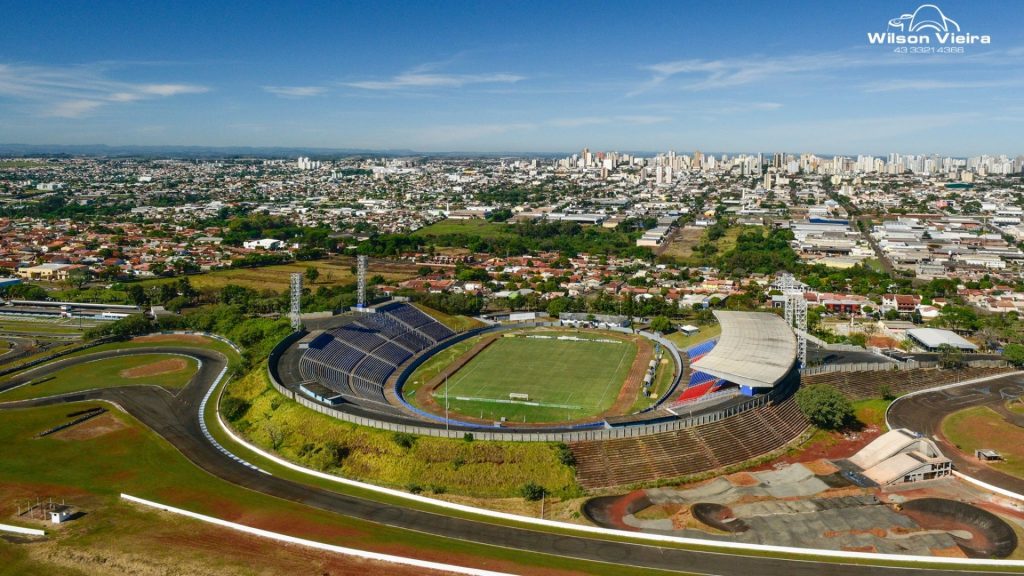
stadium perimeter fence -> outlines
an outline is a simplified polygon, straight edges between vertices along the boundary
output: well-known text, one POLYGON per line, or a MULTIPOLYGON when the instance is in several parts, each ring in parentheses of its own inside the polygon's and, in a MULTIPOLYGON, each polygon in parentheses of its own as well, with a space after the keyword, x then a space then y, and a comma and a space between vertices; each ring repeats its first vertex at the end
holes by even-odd
MULTIPOLYGON (((919 369, 931 369, 939 367, 939 361, 918 361, 911 360, 904 362, 896 363, 892 362, 884 363, 857 363, 806 367, 801 370, 802 376, 808 376, 840 372, 900 371, 919 369)), ((967 367, 976 368, 993 368, 1008 367, 1009 363, 1004 360, 986 359, 970 360, 965 363, 967 367)))
MULTIPOLYGON (((304 336, 304 332, 294 332, 277 344, 268 358, 268 375, 273 387, 284 396, 310 409, 343 421, 384 430, 436 437, 460 439, 470 432, 475 439, 493 441, 538 442, 572 442, 606 440, 646 436, 685 429, 720 421, 746 411, 769 405, 770 395, 756 396, 745 402, 722 409, 688 417, 652 423, 598 429, 530 432, 524 431, 512 431, 495 426, 467 426, 461 423, 452 423, 448 428, 395 422, 356 415, 335 407, 324 405, 282 385, 277 369, 278 362, 285 351, 304 336)), ((500 330, 505 327, 489 326, 462 333, 421 355, 404 369, 399 381, 408 376, 420 364, 437 352, 465 339, 481 334, 500 330)), ((682 373, 678 352, 673 345, 667 346, 676 361, 678 369, 677 382, 682 373)), ((665 345, 668 341, 645 331, 642 335, 665 345)), ((557 325, 553 323, 534 323, 533 326, 557 325)), ((628 328, 615 331, 634 333, 628 328)), ((516 325, 521 329, 527 325, 516 325)))

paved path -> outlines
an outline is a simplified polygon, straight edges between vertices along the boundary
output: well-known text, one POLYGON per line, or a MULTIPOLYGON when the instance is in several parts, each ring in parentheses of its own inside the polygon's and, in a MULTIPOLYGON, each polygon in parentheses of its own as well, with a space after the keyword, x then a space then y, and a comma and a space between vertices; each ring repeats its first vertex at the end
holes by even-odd
POLYGON ((202 368, 192 382, 176 396, 156 387, 129 387, 106 389, 14 403, 0 404, 0 410, 99 399, 115 402, 167 440, 199 467, 233 484, 317 508, 386 525, 462 540, 566 557, 699 574, 787 576, 852 576, 875 575, 940 576, 955 572, 930 569, 881 567, 730 555, 726 553, 685 550, 654 545, 607 541, 589 537, 560 535, 528 529, 508 527, 399 507, 334 492, 258 472, 226 457, 206 441, 199 426, 198 407, 200 400, 227 360, 217 352, 184 347, 160 346, 103 352, 65 359, 37 370, 31 376, 38 377, 75 363, 113 356, 164 352, 189 355, 203 361, 202 368))
POLYGON ((1024 495, 1024 480, 1000 472, 977 461, 972 454, 964 454, 941 435, 942 420, 950 414, 968 408, 978 406, 989 406, 997 410, 1009 399, 1024 395, 1024 375, 1018 374, 968 385, 901 398, 894 402, 889 412, 889 421, 893 428, 904 427, 936 440, 943 452, 952 459, 958 471, 988 483, 1024 495))

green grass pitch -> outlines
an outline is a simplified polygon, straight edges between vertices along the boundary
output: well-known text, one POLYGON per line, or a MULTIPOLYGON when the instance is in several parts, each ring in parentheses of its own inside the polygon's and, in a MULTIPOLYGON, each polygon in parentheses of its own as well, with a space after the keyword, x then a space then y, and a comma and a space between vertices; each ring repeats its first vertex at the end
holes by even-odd
POLYGON ((187 384, 198 370, 198 364, 194 358, 163 354, 145 354, 118 358, 109 358, 72 366, 46 377, 42 377, 27 384, 0 393, 0 402, 20 400, 100 388, 139 385, 154 385, 172 389, 182 388, 187 384), (121 375, 122 370, 137 368, 165 360, 179 358, 185 361, 185 367, 181 370, 148 376, 126 377, 121 375))
MULTIPOLYGON (((570 332, 544 332, 546 336, 570 335, 588 339, 588 341, 569 341, 520 337, 503 337, 485 349, 452 377, 447 384, 448 410, 476 417, 497 420, 503 417, 510 421, 543 422, 577 419, 601 413, 611 407, 625 381, 637 352, 637 346, 632 342, 616 339, 614 343, 593 341, 604 338, 599 335, 570 332), (508 402, 510 393, 529 394, 529 402, 508 402)), ((435 399, 443 407, 445 403, 445 385, 435 391, 435 399)))

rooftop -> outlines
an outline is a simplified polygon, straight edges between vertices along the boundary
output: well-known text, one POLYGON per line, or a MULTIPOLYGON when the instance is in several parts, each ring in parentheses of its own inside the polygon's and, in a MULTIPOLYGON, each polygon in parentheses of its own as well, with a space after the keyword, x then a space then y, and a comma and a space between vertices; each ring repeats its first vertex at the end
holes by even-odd
POLYGON ((782 318, 774 314, 757 312, 715 311, 715 315, 722 327, 722 334, 716 346, 707 354, 692 364, 693 368, 734 383, 758 388, 771 387, 784 378, 793 366, 797 351, 795 334, 782 318))
POLYGON ((917 341, 929 348, 937 348, 944 344, 963 350, 976 350, 978 347, 952 331, 932 328, 916 328, 907 331, 907 335, 917 341))

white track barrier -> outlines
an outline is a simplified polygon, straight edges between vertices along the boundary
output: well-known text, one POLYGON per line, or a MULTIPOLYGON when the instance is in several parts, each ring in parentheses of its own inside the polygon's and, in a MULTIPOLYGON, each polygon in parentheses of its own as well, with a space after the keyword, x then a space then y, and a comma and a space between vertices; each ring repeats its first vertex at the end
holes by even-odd
POLYGON ((592 534, 608 537, 687 545, 742 555, 751 552, 765 552, 779 555, 806 558, 824 558, 892 563, 969 566, 987 566, 1009 568, 1024 568, 1024 560, 1009 560, 954 558, 857 552, 716 541, 639 532, 634 532, 535 518, 448 502, 345 478, 303 467, 272 454, 242 439, 228 427, 217 410, 217 419, 221 428, 233 441, 254 453, 279 465, 304 474, 337 483, 432 506, 488 518, 547 527, 559 530, 592 534))
POLYGON ((45 536, 45 532, 44 530, 28 528, 4 524, 0 524, 0 531, 37 536, 45 536))
MULTIPOLYGON (((892 402, 887 408, 885 416, 886 426, 890 431, 892 427, 889 421, 889 413, 893 405, 901 399, 910 397, 978 383, 1013 376, 1024 375, 1024 371, 1013 372, 978 378, 961 382, 943 385, 932 388, 909 393, 892 402)), ((1017 501, 1024 502, 1024 495, 1020 494, 995 486, 954 470, 953 475, 965 481, 992 492, 1017 501)))
POLYGON ((205 522, 256 536, 359 558, 445 572, 475 576, 512 576, 510 574, 415 559, 373 552, 333 545, 273 532, 212 517, 169 506, 122 493, 121 498, 127 501, 205 522))

